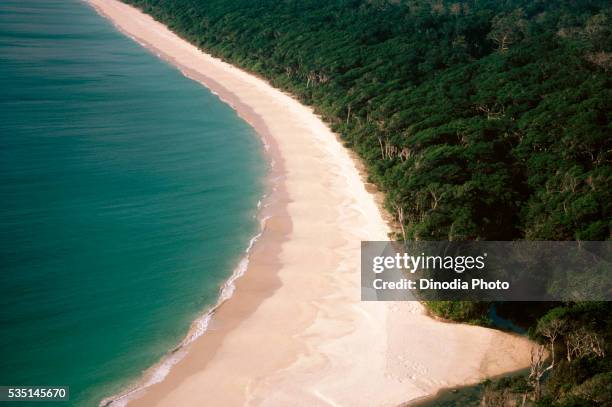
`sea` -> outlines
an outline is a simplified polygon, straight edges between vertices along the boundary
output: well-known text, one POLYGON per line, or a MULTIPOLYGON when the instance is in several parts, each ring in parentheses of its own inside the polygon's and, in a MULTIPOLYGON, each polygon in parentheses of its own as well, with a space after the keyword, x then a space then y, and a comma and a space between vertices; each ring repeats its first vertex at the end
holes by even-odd
POLYGON ((0 386, 69 386, 70 401, 47 405, 93 406, 137 382, 145 370, 161 361, 184 340, 188 332, 198 334, 206 328, 206 311, 218 301, 221 286, 244 265, 246 249, 261 228, 256 209, 264 192, 267 169, 263 146, 253 129, 206 88, 182 75, 180 71, 124 35, 82 0, 1 0, 0 5, 0 386))

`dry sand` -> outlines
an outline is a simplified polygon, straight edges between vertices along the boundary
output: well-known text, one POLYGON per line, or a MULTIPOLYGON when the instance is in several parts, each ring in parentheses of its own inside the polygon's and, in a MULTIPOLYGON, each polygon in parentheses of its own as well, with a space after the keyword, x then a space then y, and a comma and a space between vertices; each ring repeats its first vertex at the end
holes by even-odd
POLYGON ((268 218, 262 235, 252 248, 247 273, 237 281, 235 295, 217 310, 206 333, 188 346, 186 356, 176 364, 164 380, 121 400, 132 406, 351 406, 393 406, 432 394, 441 388, 477 382, 485 377, 528 366, 530 343, 525 339, 484 328, 439 322, 428 317, 419 303, 360 303, 359 249, 361 240, 386 240, 389 230, 372 194, 367 192, 354 162, 336 137, 310 109, 258 78, 201 52, 140 11, 114 0, 88 0, 92 5, 120 29, 216 93, 256 129, 269 147, 269 155, 275 164, 270 177, 270 193, 264 213, 268 218))

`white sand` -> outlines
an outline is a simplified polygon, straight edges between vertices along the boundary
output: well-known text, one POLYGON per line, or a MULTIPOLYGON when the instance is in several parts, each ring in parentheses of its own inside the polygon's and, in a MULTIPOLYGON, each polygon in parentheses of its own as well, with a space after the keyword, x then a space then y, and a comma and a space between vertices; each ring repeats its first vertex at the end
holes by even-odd
POLYGON ((178 66, 188 75, 213 90, 249 121, 270 145, 270 155, 276 162, 271 217, 261 238, 254 246, 247 274, 238 281, 235 295, 220 308, 213 319, 210 330, 189 347, 187 356, 175 366, 165 380, 139 393, 129 406, 231 406, 254 405, 277 406, 392 406, 433 394, 440 388, 476 382, 487 377, 528 366, 530 345, 527 340, 485 328, 443 323, 427 317, 419 303, 360 303, 359 249, 361 240, 387 240, 388 228, 372 195, 367 192, 354 162, 332 132, 305 106, 261 80, 198 50, 143 13, 116 0, 89 0, 99 12, 110 19, 123 31, 178 66))

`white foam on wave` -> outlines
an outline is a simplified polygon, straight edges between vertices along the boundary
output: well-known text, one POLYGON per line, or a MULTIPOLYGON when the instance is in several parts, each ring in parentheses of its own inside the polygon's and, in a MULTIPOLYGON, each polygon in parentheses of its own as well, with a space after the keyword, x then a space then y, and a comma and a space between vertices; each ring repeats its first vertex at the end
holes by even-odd
MULTIPOLYGON (((213 316, 216 311, 222 304, 233 296, 236 288, 236 280, 243 276, 248 268, 250 251, 254 245, 263 233, 266 223, 270 216, 264 216, 260 222, 260 230, 256 235, 251 238, 243 256, 229 278, 223 284, 220 288, 217 302, 202 315, 193 322, 187 336, 167 355, 162 360, 147 371, 139 383, 123 393, 103 399, 98 405, 102 407, 125 407, 128 402, 141 395, 145 389, 164 380, 170 372, 173 366, 183 359, 187 353, 186 347, 204 334, 208 329, 213 316)), ((262 201, 259 201, 258 208, 260 207, 262 201)))
MULTIPOLYGON (((187 353, 186 347, 204 334, 208 330, 213 316, 217 309, 226 301, 231 298, 235 290, 235 282, 247 271, 249 263, 249 253, 255 243, 263 233, 266 222, 271 216, 264 216, 260 222, 260 231, 251 238, 243 256, 231 275, 220 288, 217 302, 202 315, 193 322, 186 337, 157 364, 147 370, 137 384, 122 393, 105 398, 98 405, 105 407, 125 407, 129 401, 141 395, 145 389, 164 380, 172 369, 187 353)), ((185 77, 202 84, 214 95, 231 108, 238 112, 237 106, 225 98, 187 70, 180 66, 176 66, 185 77)), ((146 43, 126 32, 114 22, 113 23, 118 30, 161 59, 173 63, 172 59, 153 49, 146 43)), ((267 200, 268 194, 264 194, 257 204, 257 212, 271 204, 267 200)), ((260 135, 258 139, 262 142, 265 152, 269 152, 271 146, 265 136, 260 135)), ((278 190, 277 184, 282 177, 274 177, 272 181, 271 194, 278 190)), ((268 160, 271 169, 276 166, 276 161, 269 155, 268 160)), ((254 124, 247 118, 239 114, 251 127, 255 128, 254 124)), ((225 64, 231 69, 237 69, 231 65, 225 64)))

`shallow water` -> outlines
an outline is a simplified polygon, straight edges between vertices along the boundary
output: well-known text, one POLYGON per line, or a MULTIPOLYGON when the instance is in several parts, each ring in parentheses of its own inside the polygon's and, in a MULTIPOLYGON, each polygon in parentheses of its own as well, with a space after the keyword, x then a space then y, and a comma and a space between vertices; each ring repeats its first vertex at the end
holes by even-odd
POLYGON ((0 4, 0 256, 0 385, 70 385, 71 405, 93 405, 135 379, 184 337, 192 320, 216 300, 219 286, 231 273, 258 227, 255 215, 266 169, 260 143, 252 129, 210 92, 124 36, 86 4, 77 0, 3 0, 0 4))

